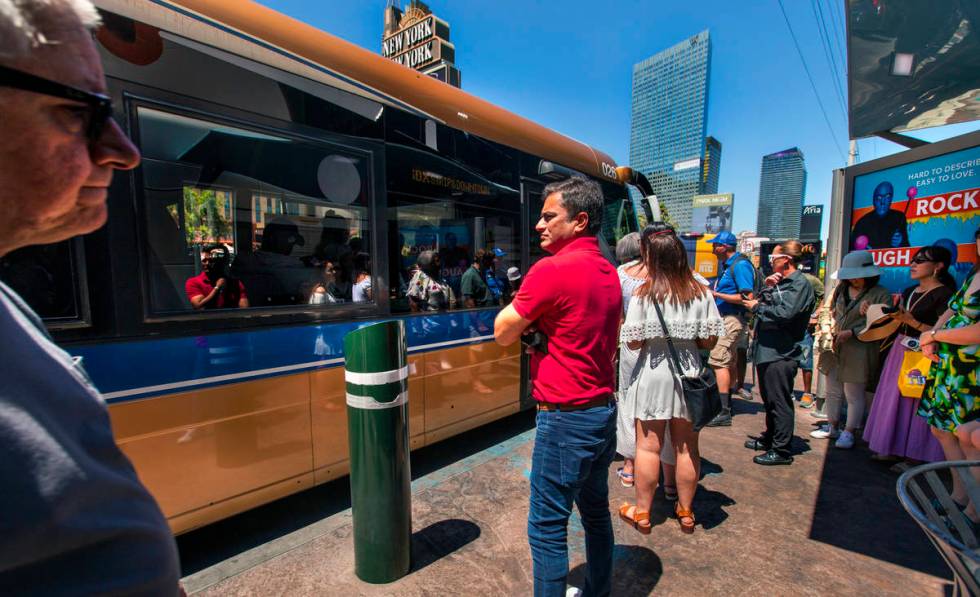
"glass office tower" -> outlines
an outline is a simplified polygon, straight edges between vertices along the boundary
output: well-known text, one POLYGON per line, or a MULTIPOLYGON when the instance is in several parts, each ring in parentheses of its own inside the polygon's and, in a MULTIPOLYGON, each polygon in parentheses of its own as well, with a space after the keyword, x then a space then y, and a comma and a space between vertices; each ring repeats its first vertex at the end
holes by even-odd
POLYGON ((797 148, 792 148, 764 156, 762 162, 757 227, 757 235, 776 240, 799 238, 800 221, 805 192, 807 175, 803 153, 797 148))
POLYGON ((705 153, 702 168, 702 176, 700 194, 718 194, 722 145, 715 137, 708 136, 705 141, 705 153))
MULTIPOLYGON (((710 52, 709 32, 705 30, 633 66, 630 166, 646 175, 661 203, 681 232, 690 229, 693 195, 717 191, 717 176, 712 190, 709 185, 713 175, 703 176, 706 148, 706 131, 710 52)), ((720 143, 716 152, 720 159, 720 143)))

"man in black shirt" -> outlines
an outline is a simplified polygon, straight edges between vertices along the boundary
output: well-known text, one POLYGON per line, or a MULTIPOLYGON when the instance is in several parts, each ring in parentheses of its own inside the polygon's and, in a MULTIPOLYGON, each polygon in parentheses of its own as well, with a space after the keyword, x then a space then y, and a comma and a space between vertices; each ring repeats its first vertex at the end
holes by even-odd
POLYGON ((759 299, 743 299, 742 304, 756 316, 755 336, 753 361, 756 365, 758 382, 766 414, 766 429, 759 439, 750 439, 744 444, 748 448, 767 452, 754 457, 754 462, 761 465, 780 465, 793 463, 790 446, 794 428, 793 385, 802 352, 801 345, 815 301, 813 288, 797 267, 802 258, 802 245, 797 241, 786 241, 775 248, 770 258, 774 273, 765 280, 767 288, 762 291, 759 299))
POLYGON ((852 249, 880 249, 910 246, 908 236, 906 216, 903 212, 890 209, 893 197, 893 185, 886 181, 876 186, 873 195, 874 210, 861 217, 855 225, 851 237, 852 249))

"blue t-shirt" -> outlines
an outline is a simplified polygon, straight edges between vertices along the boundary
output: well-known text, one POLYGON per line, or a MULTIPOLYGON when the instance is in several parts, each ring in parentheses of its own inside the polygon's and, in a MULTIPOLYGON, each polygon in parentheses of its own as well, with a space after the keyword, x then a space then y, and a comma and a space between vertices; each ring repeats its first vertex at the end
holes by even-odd
MULTIPOLYGON (((750 261, 739 253, 735 253, 725 261, 722 269, 723 273, 717 278, 715 285, 715 291, 724 294, 738 294, 743 291, 754 292, 754 283, 755 278, 754 269, 750 261)), ((727 302, 719 298, 715 298, 720 315, 737 315, 746 313, 745 307, 727 302)))

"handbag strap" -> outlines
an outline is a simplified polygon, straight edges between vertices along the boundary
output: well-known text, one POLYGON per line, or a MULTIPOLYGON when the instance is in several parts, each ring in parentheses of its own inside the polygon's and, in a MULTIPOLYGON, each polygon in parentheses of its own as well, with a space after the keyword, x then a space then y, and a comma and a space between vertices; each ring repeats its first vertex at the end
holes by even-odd
POLYGON ((652 296, 650 298, 653 303, 666 340, 668 345, 668 351, 672 360, 678 376, 684 377, 684 371, 681 366, 679 357, 671 338, 670 334, 658 303, 652 296))

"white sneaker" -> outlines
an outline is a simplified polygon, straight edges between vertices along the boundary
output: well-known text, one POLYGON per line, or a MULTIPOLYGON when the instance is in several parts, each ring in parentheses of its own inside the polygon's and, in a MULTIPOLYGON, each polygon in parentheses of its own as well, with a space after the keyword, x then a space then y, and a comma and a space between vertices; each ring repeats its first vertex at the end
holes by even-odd
POLYGON ((810 433, 811 437, 819 439, 837 439, 841 434, 838 430, 827 425, 820 428, 810 433))
POLYGON ((566 597, 580 597, 583 595, 583 591, 577 587, 569 586, 566 592, 566 597))
POLYGON ((852 449, 855 443, 855 439, 852 433, 845 430, 846 431, 841 432, 835 444, 836 448, 846 449, 852 449))

